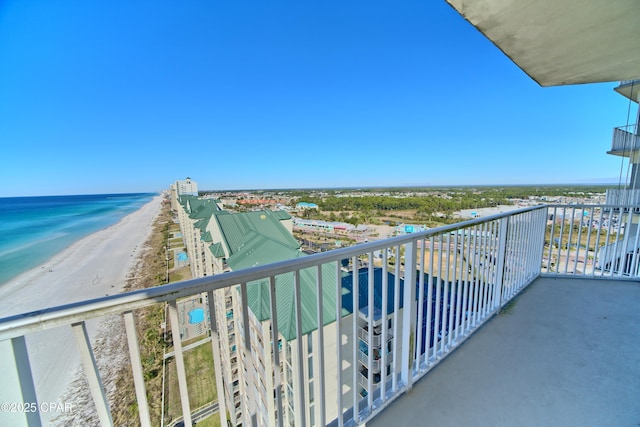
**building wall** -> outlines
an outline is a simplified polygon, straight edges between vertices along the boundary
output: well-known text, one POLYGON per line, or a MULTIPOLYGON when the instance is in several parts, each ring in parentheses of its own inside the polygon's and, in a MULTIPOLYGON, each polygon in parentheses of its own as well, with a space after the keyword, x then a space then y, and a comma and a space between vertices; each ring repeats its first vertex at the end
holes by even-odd
MULTIPOLYGON (((248 414, 241 413, 244 407, 255 413, 259 426, 270 426, 276 423, 276 401, 274 392, 278 375, 281 382, 283 411, 282 415, 285 425, 300 425, 303 415, 308 426, 317 425, 320 419, 318 398, 320 394, 319 335, 318 329, 301 338, 301 357, 296 339, 288 341, 281 336, 282 348, 271 340, 271 321, 260 321, 249 311, 249 325, 243 325, 243 306, 238 288, 214 291, 215 314, 219 332, 220 367, 223 383, 225 404, 230 415, 229 419, 232 425, 246 424, 248 414), (245 349, 244 343, 243 326, 249 327, 251 339, 250 349, 245 349), (304 412, 297 397, 301 395, 300 387, 304 387, 304 412), (280 357, 279 366, 275 366, 273 352, 276 348, 280 357), (303 376, 299 382, 298 374, 303 376)), ((358 340, 358 331, 367 320, 358 318, 355 334, 352 314, 340 319, 342 336, 338 340, 335 322, 323 327, 324 341, 324 353, 325 421, 330 422, 338 416, 338 393, 341 393, 343 409, 353 406, 354 399, 359 399, 362 391, 359 386, 355 389, 346 384, 353 384, 354 368, 357 373, 363 368, 357 358, 358 340), (339 365, 336 353, 340 344, 342 360, 339 365), (338 384, 337 372, 341 369, 342 384, 338 384)), ((213 257, 209 249, 210 242, 202 242, 200 229, 194 226, 196 221, 189 217, 189 207, 177 211, 194 278, 221 273, 223 269, 222 259, 213 257)), ((206 226, 213 242, 224 241, 218 222, 213 217, 206 226)), ((292 233, 293 220, 282 220, 282 224, 292 233)), ((394 355, 393 363, 399 368, 402 358, 394 355)), ((396 336, 401 336, 401 329, 396 336)))
POLYGON ((171 209, 175 211, 176 209, 177 211, 179 207, 180 208, 177 198, 178 197, 176 184, 175 183, 170 185, 170 193, 171 209))
POLYGON ((198 186, 196 182, 188 178, 184 180, 180 180, 176 181, 177 195, 189 195, 198 196, 198 186))
MULTIPOLYGON (((303 415, 308 426, 317 426, 320 419, 320 408, 318 396, 320 396, 320 383, 319 334, 317 330, 302 336, 301 358, 298 357, 299 351, 296 339, 288 341, 281 337, 282 346, 279 350, 279 366, 274 365, 273 351, 278 345, 271 343, 271 321, 258 322, 251 314, 251 352, 253 365, 255 376, 247 381, 247 389, 255 395, 246 397, 246 404, 250 405, 253 398, 256 402, 258 425, 267 426, 276 424, 276 399, 274 395, 276 371, 279 372, 282 389, 282 401, 284 420, 284 425, 294 426, 299 424, 303 415), (299 378, 302 374, 302 387, 304 387, 304 412, 300 408, 299 398, 301 394, 299 378)), ((344 384, 351 382, 353 377, 353 363, 347 362, 353 360, 353 316, 349 315, 341 320, 342 334, 341 353, 342 359, 342 387, 338 387, 337 332, 335 323, 324 326, 324 353, 325 420, 329 422, 338 416, 338 408, 337 393, 341 388, 343 408, 351 407, 355 391, 344 384)), ((240 337, 241 344, 244 337, 240 337)))
POLYGON ((290 219, 282 220, 280 220, 280 222, 289 232, 289 233, 293 234, 293 220, 291 217, 290 219))

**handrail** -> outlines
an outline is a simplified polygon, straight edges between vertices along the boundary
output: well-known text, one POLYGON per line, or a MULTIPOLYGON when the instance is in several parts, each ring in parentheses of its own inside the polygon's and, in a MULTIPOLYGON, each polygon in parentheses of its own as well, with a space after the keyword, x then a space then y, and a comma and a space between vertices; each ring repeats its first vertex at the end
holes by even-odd
POLYGON ((269 277, 317 266, 324 263, 335 262, 365 253, 372 252, 393 246, 402 245, 410 242, 524 213, 545 208, 545 204, 520 209, 465 221, 432 229, 401 236, 375 241, 266 265, 200 278, 93 299, 6 317, 0 319, 0 341, 22 336, 34 332, 64 325, 70 325, 75 322, 123 312, 148 306, 157 303, 170 301, 200 293, 220 289, 269 277))
MULTIPOLYGON (((267 402, 271 395, 265 391, 265 384, 279 396, 284 392, 283 381, 293 382, 292 370, 298 374, 293 389, 303 391, 289 398, 294 405, 300 405, 301 415, 286 415, 287 420, 304 426, 306 406, 306 354, 318 350, 312 369, 320 380, 315 391, 315 410, 324 413, 328 407, 326 402, 336 394, 338 411, 331 413, 330 425, 364 424, 398 397, 412 388, 412 384, 426 374, 540 275, 561 276, 582 273, 581 277, 615 277, 634 280, 639 276, 640 236, 635 227, 640 217, 640 205, 572 205, 552 204, 533 206, 418 232, 256 267, 59 306, 0 319, 0 345, 23 345, 28 333, 71 324, 82 351, 81 358, 88 379, 94 379, 90 388, 103 425, 110 425, 109 404, 105 396, 85 325, 88 319, 124 312, 130 355, 138 356, 133 310, 158 303, 168 302, 168 316, 172 331, 180 330, 178 298, 206 292, 211 320, 211 342, 215 364, 237 372, 223 381, 224 369, 216 370, 219 397, 224 395, 223 384, 230 385, 244 379, 251 384, 232 417, 242 414, 242 422, 248 424, 260 417, 267 424, 275 424, 277 414, 283 414, 284 403, 278 400, 274 412, 255 411, 259 402, 267 402), (298 340, 286 346, 285 379, 268 376, 263 359, 270 349, 262 348, 263 342, 276 342, 282 330, 276 305, 276 278, 294 294, 295 310, 295 335, 291 335, 290 323, 282 340, 298 340), (336 330, 325 341, 323 328, 303 348, 302 320, 315 306, 318 314, 315 324, 323 326, 323 301, 329 291, 335 294, 335 320, 345 315, 345 307, 352 319, 325 326, 326 331, 336 330), (269 336, 251 327, 248 284, 257 280, 265 281, 272 329, 269 336), (212 292, 239 286, 233 322, 238 335, 234 341, 250 358, 220 354, 219 341, 228 344, 226 309, 219 311, 233 292, 212 292), (345 355, 341 345, 336 346, 336 354, 324 354, 325 342, 344 335, 351 336, 352 351, 345 355), (352 376, 339 369, 333 377, 324 366, 324 357, 348 362, 353 367, 352 376), (358 338, 364 329, 368 327, 369 356, 364 359, 358 349, 358 338), (392 354, 383 346, 379 361, 371 354, 376 338, 383 343, 392 341, 392 354), (300 306, 302 290, 315 289, 314 301, 306 301, 305 310, 300 306), (391 372, 384 371, 374 387, 374 366, 391 366, 391 372), (367 381, 358 376, 359 359, 370 367, 367 381), (348 384, 353 390, 348 400, 336 392, 341 384, 348 384), (280 281, 279 275, 293 276, 293 288, 280 281), (315 280, 309 275, 301 282, 303 269, 315 269, 315 280), (369 307, 368 314, 357 313, 363 302, 369 307), (374 334, 374 327, 380 323, 382 334, 374 334), (324 375, 333 379, 325 384, 324 375)), ((183 416, 190 424, 191 415, 182 344, 178 334, 172 334, 183 416)), ((142 367, 139 360, 132 356, 131 363, 142 425, 150 425, 142 367)), ((280 362, 276 352, 267 369, 279 373, 280 362)), ((15 356, 15 360, 27 371, 31 370, 29 358, 15 356)), ((14 389, 33 380, 20 378, 14 389)), ((235 400, 226 405, 233 411, 235 400)), ((221 405, 221 419, 226 419, 221 405)))
POLYGON ((614 129, 626 131, 627 128, 636 128, 637 126, 638 125, 634 123, 632 124, 624 125, 615 127, 614 129))

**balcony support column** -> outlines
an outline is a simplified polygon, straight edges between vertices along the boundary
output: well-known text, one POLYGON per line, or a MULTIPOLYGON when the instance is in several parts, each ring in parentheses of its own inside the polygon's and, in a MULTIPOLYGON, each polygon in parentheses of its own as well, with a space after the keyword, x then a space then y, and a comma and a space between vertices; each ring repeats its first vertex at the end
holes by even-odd
MULTIPOLYGON (((31 405, 39 409, 27 350, 25 336, 21 336, 0 342, 0 377, 3 385, 0 389, 0 403, 12 405, 31 405)), ((42 426, 38 411, 22 411, 2 410, 1 414, 4 425, 21 426, 42 426)))
POLYGON ((187 384, 182 345, 176 300, 171 300, 168 304, 168 311, 172 334, 172 339, 174 347, 174 354, 177 373, 181 405, 183 414, 184 425, 189 427, 192 423, 189 398, 188 395, 188 388, 187 384))
MULTIPOLYGON (((640 189, 640 164, 637 162, 632 162, 631 169, 631 174, 628 188, 631 189, 640 189)), ((638 156, 634 156, 629 160, 631 161, 635 159, 633 157, 637 157, 638 156)))
POLYGON ((413 240, 405 245, 405 270, 403 299, 402 340, 401 380, 405 385, 407 391, 411 390, 412 386, 415 363, 416 345, 417 340, 416 331, 416 317, 417 313, 416 294, 416 262, 417 254, 416 241, 413 240))
POLYGON ((97 363, 90 342, 85 321, 71 324, 76 339, 81 360, 92 397, 96 406, 96 409, 101 426, 113 426, 113 421, 109 406, 108 399, 98 369, 97 363))
POLYGON ((499 226, 499 240, 497 264, 497 268, 496 281, 494 289, 493 309, 497 309, 501 308, 503 303, 502 290, 504 278, 504 274, 507 242, 507 238, 509 231, 509 221, 510 217, 505 217, 500 219, 499 226))
MULTIPOLYGON (((220 420, 222 426, 226 426, 227 422, 226 413, 227 413, 226 402, 222 374, 223 366, 220 351, 218 326, 217 321, 217 315, 215 306, 215 297, 213 291, 207 291, 207 304, 209 311, 212 351, 214 361, 216 382, 217 391, 218 397, 220 420)), ((226 310, 222 312, 226 314, 226 310)))

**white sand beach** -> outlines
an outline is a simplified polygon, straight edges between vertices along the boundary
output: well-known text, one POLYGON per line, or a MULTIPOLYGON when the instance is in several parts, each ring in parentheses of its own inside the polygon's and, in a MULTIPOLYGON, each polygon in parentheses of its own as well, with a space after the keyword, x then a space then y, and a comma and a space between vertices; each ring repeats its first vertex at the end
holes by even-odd
MULTIPOLYGON (((130 271, 134 266, 152 229, 152 225, 159 212, 162 196, 156 196, 148 203, 116 224, 90 235, 75 243, 43 264, 15 278, 0 288, 0 318, 41 309, 104 296, 120 292, 130 271)), ((62 402, 62 396, 80 365, 76 344, 70 327, 63 327, 27 335, 27 345, 39 402, 62 402)), ((90 336, 95 337, 100 325, 96 322, 87 322, 90 336)), ((45 424, 60 413, 41 414, 45 424)))

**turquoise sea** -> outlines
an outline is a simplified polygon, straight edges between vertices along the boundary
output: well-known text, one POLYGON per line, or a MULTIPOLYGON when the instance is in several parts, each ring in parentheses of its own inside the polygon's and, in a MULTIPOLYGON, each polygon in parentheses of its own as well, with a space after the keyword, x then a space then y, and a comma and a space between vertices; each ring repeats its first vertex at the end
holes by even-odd
POLYGON ((41 264, 79 239, 116 223, 125 216, 139 209, 156 195, 155 193, 134 193, 130 194, 112 194, 0 198, 0 286, 16 276, 41 264))

